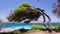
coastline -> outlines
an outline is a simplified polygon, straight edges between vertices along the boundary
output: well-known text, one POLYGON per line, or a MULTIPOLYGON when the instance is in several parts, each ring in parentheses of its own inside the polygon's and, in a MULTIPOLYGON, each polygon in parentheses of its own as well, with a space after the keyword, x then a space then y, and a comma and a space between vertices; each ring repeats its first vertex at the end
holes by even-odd
POLYGON ((15 30, 19 30, 15 28, 1 28, 1 29, 0 33, 7 32, 11 32, 15 30))

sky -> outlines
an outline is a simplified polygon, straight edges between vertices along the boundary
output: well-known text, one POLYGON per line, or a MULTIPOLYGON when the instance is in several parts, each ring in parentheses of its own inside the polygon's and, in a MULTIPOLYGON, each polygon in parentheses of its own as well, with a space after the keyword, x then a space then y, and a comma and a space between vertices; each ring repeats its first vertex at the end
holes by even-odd
MULTIPOLYGON (((55 16, 54 15, 52 12, 53 8, 52 10, 52 5, 53 3, 57 3, 57 0, 39 0, 41 1, 33 0, 0 0, 0 17, 4 22, 8 22, 7 18, 6 20, 6 15, 7 17, 9 13, 13 10, 15 9, 13 8, 15 8, 20 5, 20 4, 24 2, 28 2, 31 6, 35 6, 36 8, 40 8, 46 11, 43 11, 48 15, 50 16, 52 22, 59 22, 60 20, 60 18, 58 18, 55 16)), ((37 22, 43 21, 43 18, 41 16, 37 22)), ((48 19, 47 20, 48 22, 48 19)))

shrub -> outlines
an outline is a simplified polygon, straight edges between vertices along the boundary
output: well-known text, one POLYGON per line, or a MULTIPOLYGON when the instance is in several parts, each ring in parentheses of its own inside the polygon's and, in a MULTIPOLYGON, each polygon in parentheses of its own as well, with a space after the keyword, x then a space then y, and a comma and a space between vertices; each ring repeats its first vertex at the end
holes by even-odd
POLYGON ((33 24, 32 27, 32 29, 44 29, 44 26, 37 24, 33 24))
POLYGON ((60 29, 60 22, 58 22, 58 29, 60 29))

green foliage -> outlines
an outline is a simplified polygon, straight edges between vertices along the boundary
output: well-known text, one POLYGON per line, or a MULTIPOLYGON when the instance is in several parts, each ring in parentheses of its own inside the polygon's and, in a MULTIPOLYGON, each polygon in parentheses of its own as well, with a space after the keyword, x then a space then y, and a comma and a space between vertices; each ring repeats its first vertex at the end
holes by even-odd
POLYGON ((7 16, 6 18, 8 19, 9 21, 19 21, 20 22, 21 20, 20 16, 21 16, 22 13, 23 13, 23 11, 25 11, 27 8, 30 7, 30 4, 27 3, 27 2, 24 2, 14 9, 14 11, 13 11, 14 13, 13 14, 12 13, 7 16), (22 12, 22 13, 21 12, 22 12), (20 14, 21 13, 21 14, 20 14))
POLYGON ((31 7, 29 6, 31 5, 26 2, 23 2, 23 3, 19 5, 19 6, 14 9, 15 12, 19 11, 23 11, 27 9, 27 7, 31 7))
MULTIPOLYGON (((25 16, 26 13, 24 12, 27 8, 31 7, 33 10, 33 7, 29 6, 31 5, 26 2, 23 2, 23 3, 19 5, 19 6, 15 8, 13 12, 15 12, 10 14, 6 17, 9 21, 11 21, 18 22, 19 20, 19 22, 23 20, 24 19, 20 19, 23 18, 22 15, 25 16)), ((29 11, 30 11, 30 10, 29 9, 29 11)))
POLYGON ((0 22, 1 24, 2 20, 0 17, 0 22))
POLYGON ((52 29, 57 29, 59 27, 57 26, 52 26, 52 29))
POLYGON ((33 24, 32 27, 32 29, 44 29, 44 26, 37 24, 33 24))
POLYGON ((60 29, 60 23, 59 21, 57 26, 52 26, 52 29, 60 29))
POLYGON ((24 2, 18 6, 21 8, 24 7, 30 7, 30 4, 26 2, 24 2))
MULTIPOLYGON (((13 10, 13 14, 12 12, 8 17, 7 15, 7 19, 11 22, 13 21, 14 22, 20 22, 26 19, 30 19, 29 22, 29 24, 32 20, 36 21, 35 20, 37 21, 40 16, 41 15, 42 15, 41 9, 40 11, 36 8, 32 6, 29 6, 31 5, 26 2, 24 2, 21 4, 13 10)), ((23 21, 26 23, 27 23, 27 21, 23 21)))
POLYGON ((60 29, 60 22, 58 22, 58 29, 60 29))
POLYGON ((12 15, 10 15, 6 17, 9 21, 12 21, 13 20, 12 15))

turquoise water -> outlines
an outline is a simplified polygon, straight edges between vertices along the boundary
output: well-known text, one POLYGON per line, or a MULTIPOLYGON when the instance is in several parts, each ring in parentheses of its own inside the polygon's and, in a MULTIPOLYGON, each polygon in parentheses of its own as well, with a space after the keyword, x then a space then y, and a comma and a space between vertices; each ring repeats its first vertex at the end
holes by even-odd
MULTIPOLYGON (((2 26, 1 24, 0 29, 1 27, 4 28, 19 28, 20 29, 21 28, 30 29, 34 23, 24 24, 26 23, 2 23, 2 26)), ((57 26, 59 24, 57 23, 51 23, 51 25, 57 26)), ((43 26, 43 23, 35 23, 41 25, 43 26)))
POLYGON ((32 24, 28 23, 30 24, 20 23, 1 23, 2 25, 1 24, 0 29, 1 27, 4 28, 20 28, 18 29, 22 28, 29 29, 32 27, 32 24))

